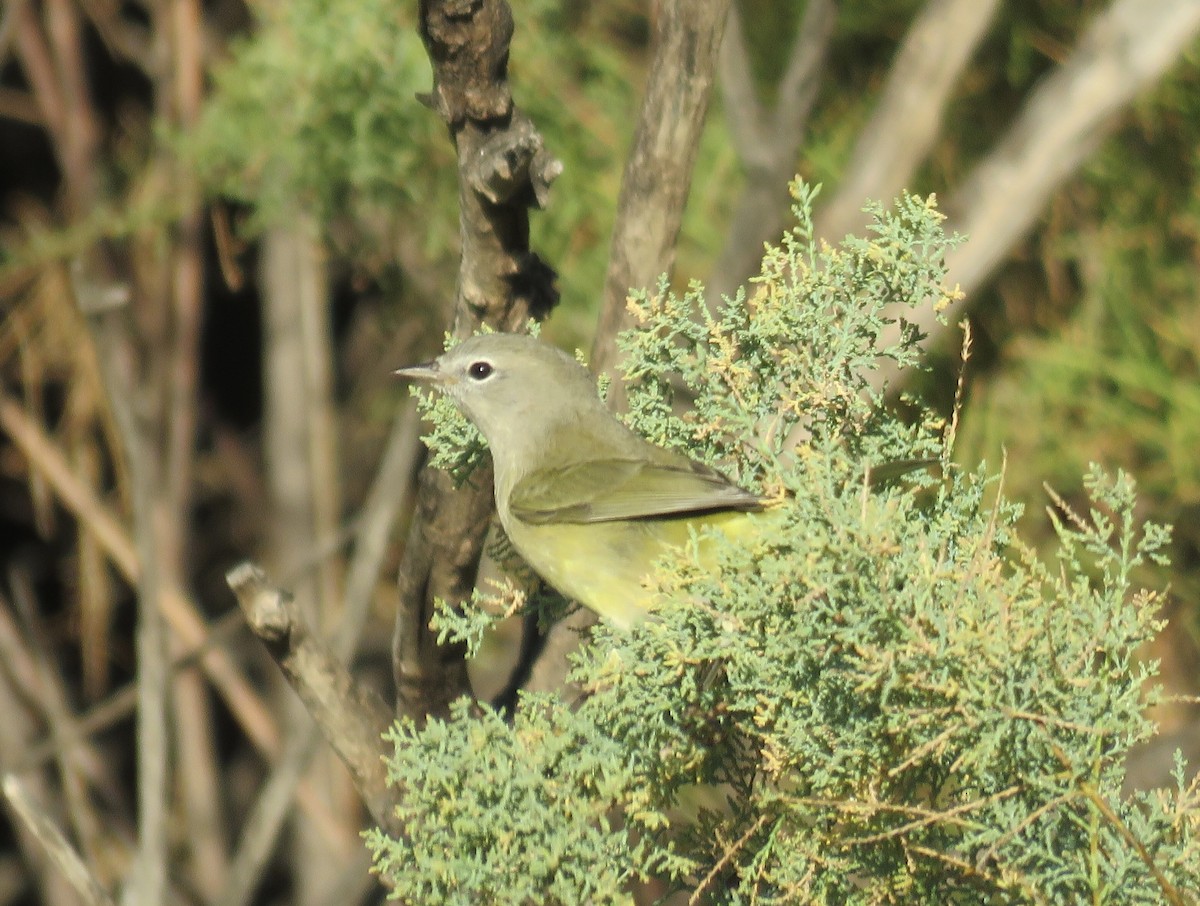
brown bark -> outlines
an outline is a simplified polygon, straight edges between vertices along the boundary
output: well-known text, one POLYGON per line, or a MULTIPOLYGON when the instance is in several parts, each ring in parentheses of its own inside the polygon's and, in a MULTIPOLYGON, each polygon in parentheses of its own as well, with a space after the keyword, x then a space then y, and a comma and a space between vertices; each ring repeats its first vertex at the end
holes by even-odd
MULTIPOLYGON (((422 0, 420 31, 434 69, 434 90, 422 99, 446 122, 458 156, 462 255, 451 319, 455 336, 466 337, 485 324, 497 330, 521 330, 530 318, 542 319, 557 300, 553 272, 529 248, 529 207, 545 203, 550 184, 562 168, 545 150, 540 132, 513 104, 507 81, 508 48, 513 28, 510 6, 501 0, 465 4, 451 0, 422 0)), ((428 625, 435 597, 457 604, 469 598, 492 509, 491 470, 480 470, 469 484, 455 491, 447 474, 425 469, 420 478, 414 519, 398 578, 400 601, 393 643, 393 664, 398 693, 397 711, 418 719, 446 713, 449 702, 470 692, 462 646, 438 644, 428 625)))

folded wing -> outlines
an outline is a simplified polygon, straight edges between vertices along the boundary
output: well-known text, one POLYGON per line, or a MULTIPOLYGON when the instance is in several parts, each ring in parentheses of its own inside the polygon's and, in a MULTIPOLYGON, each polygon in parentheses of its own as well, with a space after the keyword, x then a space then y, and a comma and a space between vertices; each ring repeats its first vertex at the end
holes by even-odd
POLYGON ((701 464, 683 460, 678 465, 619 459, 599 459, 552 469, 540 469, 518 482, 509 496, 509 509, 513 516, 532 524, 607 522, 726 510, 751 511, 761 509, 763 502, 760 497, 736 485, 719 473, 701 464))

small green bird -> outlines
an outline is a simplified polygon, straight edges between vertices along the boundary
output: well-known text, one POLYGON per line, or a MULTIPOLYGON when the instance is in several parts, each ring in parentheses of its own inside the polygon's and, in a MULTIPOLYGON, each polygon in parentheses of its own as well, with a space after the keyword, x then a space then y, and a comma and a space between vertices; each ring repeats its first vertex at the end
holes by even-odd
POLYGON ((485 437, 493 455, 495 504, 502 526, 515 548, 538 574, 563 594, 575 599, 618 626, 630 627, 645 617, 652 608, 653 593, 647 581, 658 558, 670 548, 686 545, 698 529, 712 527, 733 538, 753 529, 765 499, 734 484, 718 472, 679 453, 653 445, 631 431, 605 407, 587 370, 565 353, 534 338, 512 334, 486 334, 467 339, 430 363, 398 370, 397 375, 430 383, 449 396, 485 437))

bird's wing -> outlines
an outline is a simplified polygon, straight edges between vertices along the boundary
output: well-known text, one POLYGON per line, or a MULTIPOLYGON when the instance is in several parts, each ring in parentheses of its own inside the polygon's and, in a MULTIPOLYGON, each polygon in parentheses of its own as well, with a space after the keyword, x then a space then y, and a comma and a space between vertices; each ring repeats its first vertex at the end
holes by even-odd
POLYGON ((539 469, 517 482, 509 497, 508 506, 512 515, 526 522, 537 524, 606 522, 719 510, 756 510, 762 507, 762 498, 739 487, 717 472, 705 466, 684 460, 678 465, 619 459, 599 459, 556 468, 539 469))

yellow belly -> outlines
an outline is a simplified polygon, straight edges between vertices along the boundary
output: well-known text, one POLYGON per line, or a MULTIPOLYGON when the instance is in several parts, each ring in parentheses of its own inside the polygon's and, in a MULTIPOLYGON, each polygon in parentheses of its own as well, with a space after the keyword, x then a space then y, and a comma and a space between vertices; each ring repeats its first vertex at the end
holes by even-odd
POLYGON ((754 526, 759 514, 725 512, 694 517, 589 523, 528 524, 516 519, 507 519, 506 530, 515 548, 538 574, 561 593, 580 602, 616 625, 627 628, 644 618, 652 607, 652 595, 648 581, 655 561, 671 547, 687 545, 693 530, 709 527, 731 537, 741 536, 754 526))

